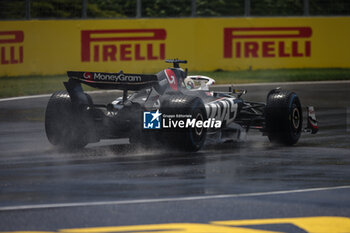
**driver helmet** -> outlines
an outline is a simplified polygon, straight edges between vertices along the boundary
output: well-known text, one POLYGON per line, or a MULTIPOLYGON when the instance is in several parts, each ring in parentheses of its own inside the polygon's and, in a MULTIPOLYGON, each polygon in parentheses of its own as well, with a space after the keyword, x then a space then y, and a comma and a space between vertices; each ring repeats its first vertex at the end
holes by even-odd
POLYGON ((186 77, 188 78, 185 78, 184 82, 187 89, 194 89, 195 88, 194 81, 190 78, 186 77))

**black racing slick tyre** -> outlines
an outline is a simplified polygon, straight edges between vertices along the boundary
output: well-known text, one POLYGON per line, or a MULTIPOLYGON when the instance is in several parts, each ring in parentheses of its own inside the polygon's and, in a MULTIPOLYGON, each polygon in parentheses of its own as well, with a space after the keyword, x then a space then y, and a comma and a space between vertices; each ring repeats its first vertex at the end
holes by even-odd
POLYGON ((301 135, 302 129, 302 113, 301 104, 299 99, 297 95, 293 92, 282 90, 275 89, 270 92, 267 97, 267 102, 265 112, 266 127, 267 135, 270 141, 270 142, 279 144, 288 145, 293 145, 297 143, 301 135))
POLYGON ((69 95, 67 91, 56 91, 51 97, 49 101, 46 109, 45 118, 45 128, 47 137, 50 143, 62 149, 78 149, 82 148, 88 144, 88 126, 80 113, 79 109, 74 108, 69 95))
MULTIPOLYGON (((197 97, 178 94, 168 95, 161 103, 161 111, 163 115, 182 115, 186 117, 178 117, 174 119, 181 120, 181 119, 185 121, 189 118, 187 116, 191 116, 192 119, 203 121, 203 122, 207 120, 207 116, 204 104, 202 100, 197 97)), ((177 128, 169 130, 169 132, 164 132, 165 129, 163 129, 162 138, 165 144, 175 149, 193 152, 198 151, 203 146, 206 137, 207 129, 203 127, 190 127, 186 128, 177 128)))

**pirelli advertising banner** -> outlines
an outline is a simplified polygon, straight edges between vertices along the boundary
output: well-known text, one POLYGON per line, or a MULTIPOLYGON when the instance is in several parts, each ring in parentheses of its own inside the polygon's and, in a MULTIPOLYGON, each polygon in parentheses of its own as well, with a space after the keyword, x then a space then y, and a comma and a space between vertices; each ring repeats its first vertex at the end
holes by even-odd
POLYGON ((260 69, 295 68, 324 68, 329 67, 350 68, 350 17, 322 17, 292 18, 194 18, 172 19, 128 19, 98 20, 41 20, 19 21, 0 21, 0 76, 10 76, 40 74, 62 74, 69 70, 77 70, 107 72, 117 72, 121 70, 128 73, 155 73, 167 65, 162 61, 167 58, 176 58, 189 60, 188 69, 200 71, 260 69))

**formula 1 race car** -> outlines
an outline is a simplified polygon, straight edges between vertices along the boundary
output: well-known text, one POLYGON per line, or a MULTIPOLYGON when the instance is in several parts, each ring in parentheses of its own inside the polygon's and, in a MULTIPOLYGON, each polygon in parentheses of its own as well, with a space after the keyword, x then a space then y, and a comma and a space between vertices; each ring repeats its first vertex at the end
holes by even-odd
POLYGON ((232 88, 227 92, 213 92, 209 87, 216 82, 207 76, 187 76, 187 70, 180 68, 179 64, 188 62, 183 60, 165 60, 169 63, 173 63, 173 67, 161 71, 155 75, 116 73, 84 72, 68 71, 69 80, 64 83, 67 91, 57 91, 51 97, 46 108, 45 125, 48 140, 54 145, 65 148, 81 148, 89 143, 97 142, 101 139, 129 138, 130 143, 149 145, 155 144, 188 151, 196 151, 202 148, 205 141, 223 142, 238 139, 242 133, 246 133, 250 129, 260 130, 271 142, 286 145, 296 144, 304 130, 315 134, 318 130, 317 122, 313 107, 307 107, 307 127, 303 129, 303 120, 301 104, 298 97, 295 93, 279 89, 273 89, 267 95, 267 103, 261 103, 244 101, 241 97, 245 94, 246 90, 236 90, 232 88), (123 91, 123 95, 110 103, 103 105, 94 104, 92 98, 82 90, 81 83, 100 89, 118 89, 123 91), (127 91, 134 91, 129 95, 127 91))

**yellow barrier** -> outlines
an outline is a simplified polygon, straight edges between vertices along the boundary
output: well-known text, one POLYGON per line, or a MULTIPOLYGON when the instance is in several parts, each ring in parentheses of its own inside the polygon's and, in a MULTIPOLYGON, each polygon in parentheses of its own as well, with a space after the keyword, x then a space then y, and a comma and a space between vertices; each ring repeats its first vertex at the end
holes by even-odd
POLYGON ((0 22, 0 76, 10 76, 36 74, 59 74, 69 70, 80 70, 114 72, 122 71, 130 73, 154 73, 166 66, 162 61, 166 58, 176 58, 187 59, 190 63, 186 66, 191 70, 211 71, 218 69, 228 70, 257 69, 332 67, 350 68, 350 17, 318 18, 307 18, 297 17, 295 18, 194 18, 172 19, 126 19, 104 20, 58 20, 4 21, 0 22))
POLYGON ((22 231, 0 232, 1 233, 115 233, 130 232, 169 233, 206 233, 210 232, 223 233, 281 233, 281 229, 286 229, 286 224, 290 229, 294 227, 294 228, 304 232, 315 233, 344 233, 349 232, 350 226, 350 219, 347 217, 336 217, 327 216, 323 217, 310 217, 290 218, 268 219, 260 219, 238 220, 203 223, 176 223, 156 224, 144 225, 122 226, 114 226, 100 227, 84 228, 62 229, 55 231, 22 231))

